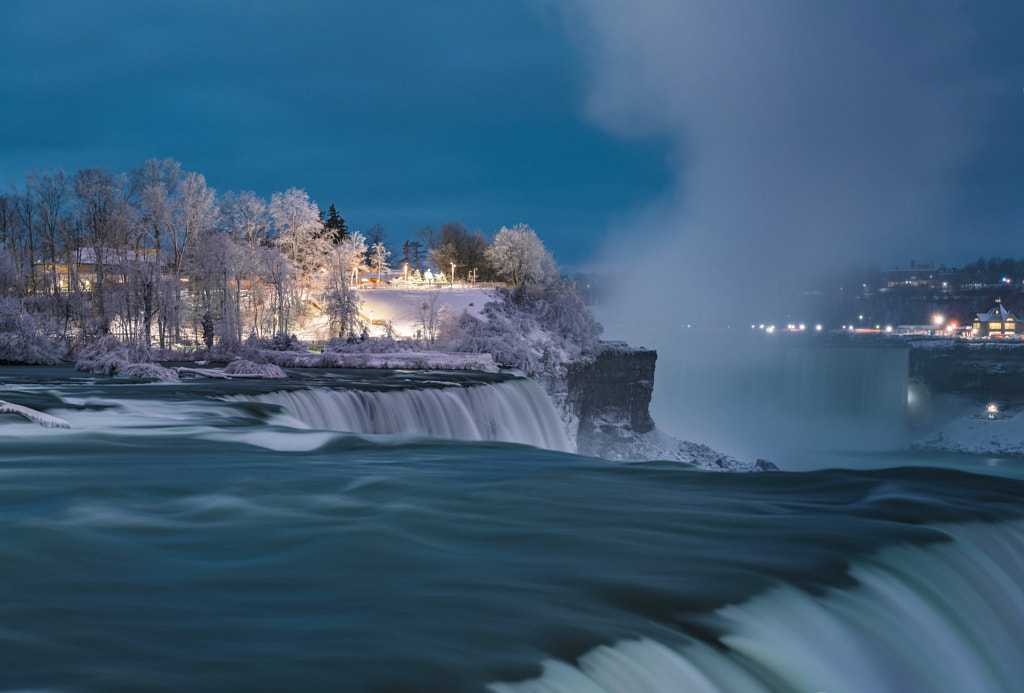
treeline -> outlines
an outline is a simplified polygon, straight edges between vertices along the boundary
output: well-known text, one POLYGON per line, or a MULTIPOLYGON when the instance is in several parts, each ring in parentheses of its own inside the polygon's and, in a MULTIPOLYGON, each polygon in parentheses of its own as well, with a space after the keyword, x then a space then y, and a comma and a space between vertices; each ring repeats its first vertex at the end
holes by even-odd
POLYGON ((386 232, 377 224, 364 233, 350 230, 333 206, 324 214, 304 191, 293 188, 264 199, 250 191, 216 194, 200 173, 185 171, 177 161, 151 159, 122 174, 91 167, 70 175, 60 171, 27 174, 23 190, 13 187, 0 195, 0 335, 5 339, 25 339, 42 330, 68 350, 107 334, 145 350, 241 340, 250 335, 266 337, 289 332, 306 316, 327 315, 334 336, 351 332, 358 317, 359 295, 352 289, 363 272, 386 273, 393 264, 403 274, 434 267, 437 278, 526 282, 539 272, 554 272, 554 264, 534 233, 526 227, 502 230, 507 242, 497 243, 455 221, 417 231, 417 240, 404 243, 400 255, 388 249, 386 232))

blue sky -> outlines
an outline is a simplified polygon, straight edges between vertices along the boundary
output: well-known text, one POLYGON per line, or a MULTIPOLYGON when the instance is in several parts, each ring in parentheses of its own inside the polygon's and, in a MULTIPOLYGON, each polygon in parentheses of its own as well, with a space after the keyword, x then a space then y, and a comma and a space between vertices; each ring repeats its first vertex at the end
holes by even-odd
POLYGON ((665 146, 657 137, 624 139, 605 132, 582 115, 586 66, 563 30, 562 18, 548 7, 528 2, 258 1, 120 0, 98 3, 46 0, 7 0, 0 37, 0 182, 21 185, 27 170, 103 166, 122 172, 146 159, 170 157, 203 174, 218 191, 251 189, 264 196, 293 186, 305 189, 323 209, 333 203, 354 229, 383 223, 394 242, 410 237, 417 228, 455 218, 486 233, 520 222, 531 223, 563 264, 581 261, 615 220, 646 204, 670 183, 665 146))
POLYGON ((332 202, 355 229, 382 223, 399 243, 423 225, 455 218, 486 233, 521 221, 533 225, 564 267, 660 244, 662 256, 701 258, 696 264, 719 266, 730 258, 792 270, 791 258, 823 264, 854 261, 906 266, 910 259, 956 264, 984 255, 1024 256, 1022 188, 1024 153, 1024 8, 1019 3, 897 0, 824 3, 801 0, 695 2, 584 0, 327 1, 6 0, 0 38, 0 184, 21 184, 26 170, 102 166, 122 172, 150 157, 177 159, 220 191, 251 189, 264 196, 295 185, 325 208, 332 202))

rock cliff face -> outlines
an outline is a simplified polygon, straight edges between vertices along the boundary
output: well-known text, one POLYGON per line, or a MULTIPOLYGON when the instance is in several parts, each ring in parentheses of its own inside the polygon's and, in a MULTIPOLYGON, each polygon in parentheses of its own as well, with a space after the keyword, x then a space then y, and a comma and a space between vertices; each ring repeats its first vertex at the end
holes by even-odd
POLYGON ((634 348, 620 342, 604 343, 593 364, 570 367, 566 377, 568 390, 567 402, 578 422, 576 440, 578 453, 601 456, 609 445, 652 431, 655 427, 649 411, 654 384, 655 365, 658 353, 642 348, 634 348))
POLYGON ((1019 343, 977 342, 937 345, 926 343, 911 344, 909 363, 911 381, 924 384, 932 394, 949 394, 965 396, 980 400, 993 400, 1005 405, 1019 406, 1024 403, 1024 345, 1019 343))

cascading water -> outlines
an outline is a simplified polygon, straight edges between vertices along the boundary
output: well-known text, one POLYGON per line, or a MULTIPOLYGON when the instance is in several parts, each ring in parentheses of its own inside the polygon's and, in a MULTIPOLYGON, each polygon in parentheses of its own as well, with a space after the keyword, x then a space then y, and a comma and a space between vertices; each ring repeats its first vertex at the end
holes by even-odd
POLYGON ((496 683, 489 687, 495 693, 613 693, 689 691, 704 693, 763 693, 817 691, 840 693, 927 691, 1010 693, 1020 690, 1024 643, 1024 522, 947 527, 949 542, 927 546, 889 546, 868 559, 854 563, 848 573, 857 584, 854 588, 830 588, 816 594, 784 584, 744 603, 723 607, 702 621, 704 629, 714 634, 712 643, 686 637, 683 644, 671 646, 646 638, 597 647, 580 658, 575 666, 556 660, 545 661, 542 677, 514 684, 496 683))
POLYGON ((298 420, 310 427, 361 434, 380 434, 473 441, 496 441, 526 444, 548 449, 569 452, 573 451, 561 425, 557 413, 546 394, 532 381, 520 378, 498 383, 466 386, 462 385, 385 391, 345 390, 318 388, 236 396, 230 399, 265 402, 281 405, 298 420))
POLYGON ((652 413, 659 427, 681 438, 705 442, 712 447, 743 458, 770 456, 785 457, 787 452, 847 449, 856 450, 884 450, 908 444, 908 351, 905 347, 816 345, 794 335, 767 335, 759 331, 754 334, 704 334, 659 346, 658 374, 652 401, 652 413))

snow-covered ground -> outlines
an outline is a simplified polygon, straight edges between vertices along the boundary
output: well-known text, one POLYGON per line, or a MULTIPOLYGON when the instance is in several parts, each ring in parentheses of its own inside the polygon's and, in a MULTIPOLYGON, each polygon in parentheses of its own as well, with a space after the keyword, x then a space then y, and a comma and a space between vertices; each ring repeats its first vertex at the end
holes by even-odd
POLYGON ((992 420, 984 412, 979 410, 976 414, 960 417, 950 422, 938 431, 915 443, 914 447, 921 449, 1015 457, 1024 457, 1024 412, 1010 413, 1002 413, 992 420))
POLYGON ((464 309, 474 316, 479 315, 484 305, 493 299, 493 290, 457 285, 453 287, 423 289, 380 287, 359 289, 359 295, 362 300, 361 312, 365 319, 372 317, 375 324, 374 334, 382 330, 375 323, 380 320, 389 321, 398 337, 411 337, 415 335, 424 310, 430 310, 431 300, 441 316, 459 315, 464 309))

